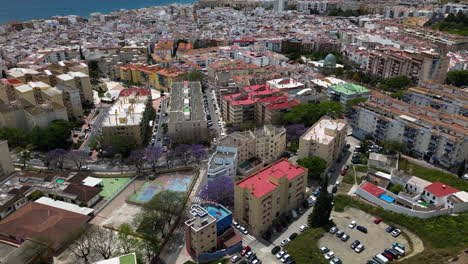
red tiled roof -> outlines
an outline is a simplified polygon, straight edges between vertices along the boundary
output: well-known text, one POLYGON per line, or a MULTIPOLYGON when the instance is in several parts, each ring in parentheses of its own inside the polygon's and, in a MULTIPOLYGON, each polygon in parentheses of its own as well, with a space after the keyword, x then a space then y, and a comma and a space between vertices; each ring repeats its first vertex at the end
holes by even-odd
POLYGON ((435 182, 425 187, 424 190, 425 190, 430 193, 437 197, 443 197, 460 191, 448 185, 444 184, 440 182, 435 182))
POLYGON ((102 190, 102 188, 96 187, 92 187, 84 185, 72 183, 70 183, 64 190, 65 193, 76 195, 76 200, 87 203, 98 195, 102 190))
POLYGON ((136 93, 141 96, 149 96, 151 93, 150 89, 138 88, 132 88, 130 89, 125 89, 120 92, 119 96, 123 96, 126 97, 134 93, 136 93))
POLYGON ((247 178, 237 183, 238 187, 250 190, 256 198, 261 197, 275 190, 278 186, 269 179, 273 178, 278 179, 285 177, 290 180, 300 175, 306 171, 306 169, 289 161, 285 159, 282 159, 277 162, 269 166, 247 178))
POLYGON ((284 109, 288 109, 293 107, 299 104, 299 102, 295 100, 289 100, 288 96, 284 95, 279 95, 281 96, 275 96, 269 97, 259 100, 259 102, 263 104, 269 109, 273 110, 284 109))
POLYGON ((382 194, 385 193, 385 190, 369 182, 365 182, 360 188, 369 193, 373 195, 374 196, 378 197, 382 194))

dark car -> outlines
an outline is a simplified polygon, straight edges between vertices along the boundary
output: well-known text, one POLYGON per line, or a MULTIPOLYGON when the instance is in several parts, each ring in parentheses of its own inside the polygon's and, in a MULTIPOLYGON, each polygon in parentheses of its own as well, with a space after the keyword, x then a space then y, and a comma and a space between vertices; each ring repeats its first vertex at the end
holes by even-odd
POLYGON ((344 231, 341 230, 337 232, 336 235, 339 239, 340 238, 344 235, 344 231))
POLYGON ((394 226, 390 225, 386 228, 386 232, 389 233, 390 233, 396 228, 394 226))
POLYGON ((395 259, 394 258, 391 254, 383 252, 382 255, 383 255, 388 259, 391 261, 395 259))
POLYGON ((281 250, 281 247, 279 246, 275 246, 271 251, 272 254, 275 255, 281 250))
POLYGON ((297 237, 297 233, 292 233, 289 237, 290 240, 292 240, 296 238, 297 237))
POLYGON ((351 245, 350 247, 353 249, 355 249, 360 243, 360 241, 359 240, 355 240, 351 245))
POLYGON ((366 227, 362 226, 357 226, 356 229, 364 233, 367 233, 368 231, 366 227))
POLYGON ((247 261, 243 260, 240 262, 238 263, 240 264, 247 264, 247 261))
POLYGON ((370 260, 369 260, 365 263, 368 264, 378 264, 380 263, 370 260))
POLYGON ((333 186, 332 191, 332 193, 336 193, 337 191, 337 186, 333 186))
POLYGON ((286 261, 285 264, 295 264, 296 263, 294 259, 290 259, 286 261))
POLYGON ((384 250, 384 252, 391 255, 396 259, 400 256, 399 252, 391 248, 388 248, 384 250))

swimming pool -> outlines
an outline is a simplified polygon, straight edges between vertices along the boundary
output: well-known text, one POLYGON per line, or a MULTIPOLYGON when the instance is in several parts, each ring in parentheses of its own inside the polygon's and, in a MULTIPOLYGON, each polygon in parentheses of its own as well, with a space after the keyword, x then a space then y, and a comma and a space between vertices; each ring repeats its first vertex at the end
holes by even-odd
POLYGON ((59 183, 63 183, 66 181, 63 179, 57 179, 56 182, 59 183))
POLYGON ((215 217, 216 219, 225 217, 229 213, 223 208, 219 208, 212 206, 207 206, 205 208, 211 216, 215 217))

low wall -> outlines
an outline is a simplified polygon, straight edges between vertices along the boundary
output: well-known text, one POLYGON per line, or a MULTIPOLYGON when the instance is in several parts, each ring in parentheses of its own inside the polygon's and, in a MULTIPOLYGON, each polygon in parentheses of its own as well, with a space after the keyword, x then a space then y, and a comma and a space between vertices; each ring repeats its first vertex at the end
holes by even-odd
POLYGON ((388 203, 379 198, 372 195, 365 191, 360 188, 356 189, 356 194, 368 201, 380 206, 385 209, 393 212, 407 215, 422 218, 428 218, 447 214, 451 213, 449 209, 444 209, 433 211, 418 211, 414 210, 401 206, 396 205, 391 203, 388 203))

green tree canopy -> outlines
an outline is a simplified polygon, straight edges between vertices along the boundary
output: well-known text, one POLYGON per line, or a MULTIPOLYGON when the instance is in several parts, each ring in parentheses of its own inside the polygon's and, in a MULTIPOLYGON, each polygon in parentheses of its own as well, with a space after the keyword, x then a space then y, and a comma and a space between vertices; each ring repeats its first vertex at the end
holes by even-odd
POLYGON ((310 126, 319 120, 322 116, 327 114, 335 118, 339 116, 343 111, 343 106, 339 102, 331 101, 324 101, 318 104, 311 103, 305 104, 300 104, 292 108, 290 112, 284 113, 281 118, 284 124, 303 124, 306 126, 310 126))
POLYGON ((406 76, 396 76, 383 81, 376 87, 379 89, 387 91, 395 92, 406 89, 414 85, 413 84, 413 83, 411 79, 410 79, 406 76))
POLYGON ((318 196, 312 212, 308 217, 308 222, 309 226, 314 227, 319 227, 326 226, 330 221, 330 217, 333 206, 332 203, 332 198, 328 192, 327 188, 328 184, 328 180, 327 178, 323 181, 321 190, 318 196))
POLYGON ((303 167, 307 168, 308 170, 308 176, 313 179, 318 180, 320 180, 320 177, 325 170, 327 166, 327 165, 326 161, 321 158, 317 157, 308 157, 297 160, 299 161, 296 162, 303 167))
POLYGON ((468 70, 463 70, 459 71, 452 71, 448 72, 446 80, 447 84, 453 85, 458 87, 467 86, 468 86, 468 70))
POLYGON ((389 189, 392 193, 397 194, 405 189, 404 188, 402 185, 398 184, 391 186, 389 189))

